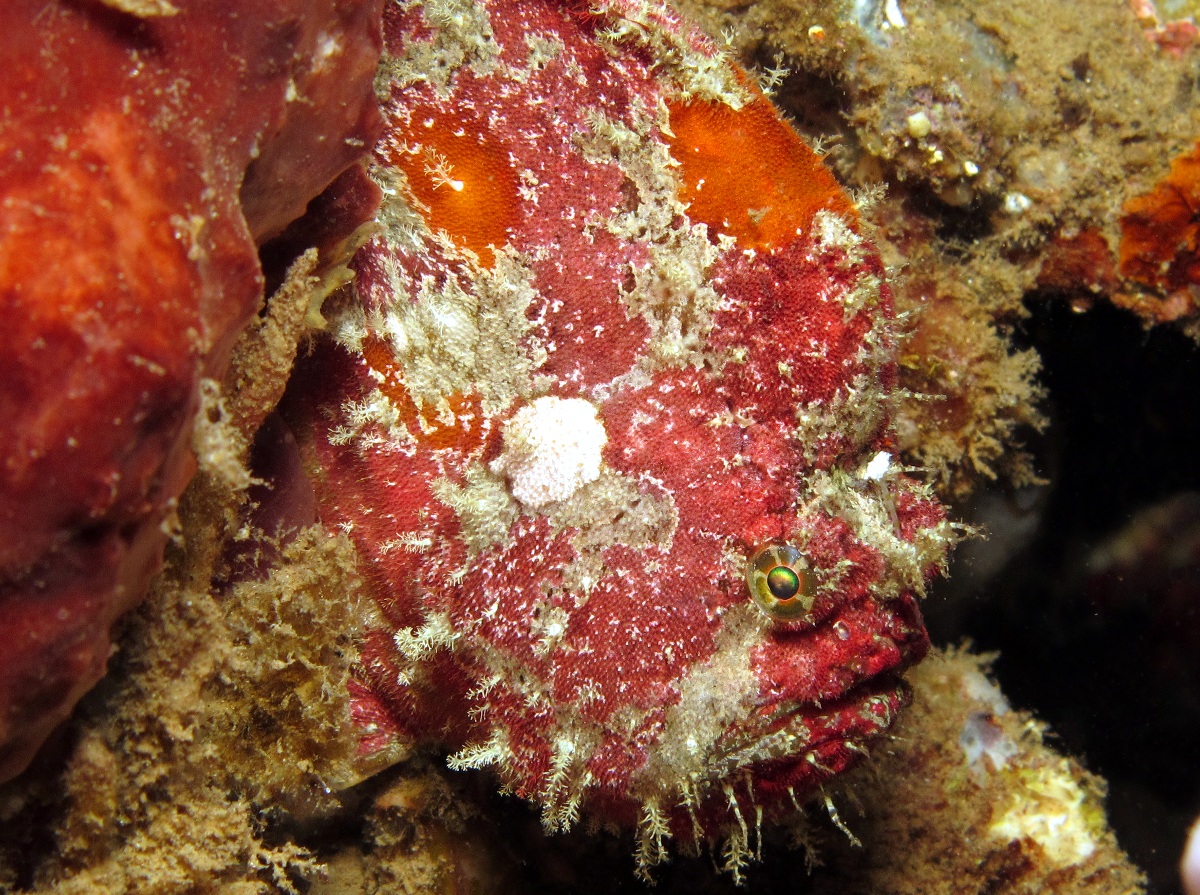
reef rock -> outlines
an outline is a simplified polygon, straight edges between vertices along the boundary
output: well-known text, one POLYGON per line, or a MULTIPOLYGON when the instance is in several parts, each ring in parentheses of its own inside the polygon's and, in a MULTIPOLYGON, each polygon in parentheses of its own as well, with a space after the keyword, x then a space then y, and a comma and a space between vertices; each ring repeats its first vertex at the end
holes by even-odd
POLYGON ((370 144, 378 117, 371 85, 379 53, 379 3, 354 0, 166 3, 46 3, 14 0, 0 10, 0 303, 6 324, 0 337, 0 643, 0 781, 20 772, 44 738, 105 671, 112 620, 139 600, 160 561, 172 507, 195 467, 189 440, 203 378, 221 378, 236 336, 261 303, 263 285, 256 245, 278 233, 370 144))

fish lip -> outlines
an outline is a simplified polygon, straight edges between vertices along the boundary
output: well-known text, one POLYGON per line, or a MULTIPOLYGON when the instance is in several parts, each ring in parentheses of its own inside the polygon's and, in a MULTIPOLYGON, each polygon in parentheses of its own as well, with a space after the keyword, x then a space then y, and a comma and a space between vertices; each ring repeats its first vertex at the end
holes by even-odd
MULTIPOLYGON (((825 743, 837 740, 860 745, 871 738, 869 730, 847 735, 836 725, 830 726, 819 722, 851 707, 866 705, 872 700, 907 688, 900 673, 888 672, 852 687, 838 698, 824 702, 779 698, 769 705, 760 706, 756 723, 738 731, 735 739, 727 740, 730 731, 717 740, 710 755, 709 765, 713 770, 712 779, 724 779, 740 773, 754 773, 756 768, 790 766, 808 760, 808 756, 825 743)), ((894 716, 874 731, 877 735, 890 727, 894 716)))
POLYGON ((810 732, 806 726, 798 721, 813 704, 795 702, 785 709, 775 711, 752 728, 739 730, 734 741, 722 744, 731 731, 726 732, 714 745, 709 762, 711 779, 724 779, 737 773, 749 770, 768 762, 773 763, 792 759, 803 760, 804 750, 795 748, 798 740, 804 741, 810 732))

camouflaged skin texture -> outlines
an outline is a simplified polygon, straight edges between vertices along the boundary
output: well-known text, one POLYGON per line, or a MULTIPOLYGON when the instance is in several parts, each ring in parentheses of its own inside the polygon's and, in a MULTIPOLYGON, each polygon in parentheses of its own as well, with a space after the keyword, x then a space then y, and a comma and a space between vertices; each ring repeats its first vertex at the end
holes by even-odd
POLYGON ((748 77, 664 6, 617 2, 590 9, 547 2, 391 5, 385 14, 385 54, 379 82, 386 123, 372 172, 386 195, 378 235, 357 254, 355 297, 329 313, 331 336, 303 362, 286 403, 328 524, 351 534, 383 619, 368 637, 354 699, 364 752, 378 753, 400 739, 450 748, 452 768, 495 767, 504 787, 540 805, 547 828, 568 828, 581 816, 638 829, 640 866, 663 860, 671 836, 690 844, 724 838, 728 865, 737 870, 762 819, 794 811, 825 780, 856 762, 907 700, 899 672, 929 646, 916 601, 953 539, 941 506, 889 457, 897 327, 881 261, 860 232, 854 204, 748 77), (752 596, 745 571, 762 546, 793 545, 806 605, 784 619, 764 610, 752 596))

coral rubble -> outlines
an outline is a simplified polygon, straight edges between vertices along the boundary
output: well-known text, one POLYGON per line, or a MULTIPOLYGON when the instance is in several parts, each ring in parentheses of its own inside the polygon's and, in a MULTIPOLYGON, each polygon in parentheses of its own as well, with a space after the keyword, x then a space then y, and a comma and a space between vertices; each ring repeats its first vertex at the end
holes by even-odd
POLYGON ((818 880, 817 892, 926 893, 1006 892, 1017 893, 1091 893, 1117 895, 1140 891, 1145 881, 1124 855, 1103 820, 1104 782, 1044 744, 1044 727, 1024 713, 1013 711, 987 674, 986 663, 964 652, 950 651, 934 656, 910 674, 916 696, 913 705, 897 727, 894 743, 835 795, 858 807, 844 812, 846 823, 863 844, 861 850, 842 843, 824 857, 832 869, 827 881, 818 880))

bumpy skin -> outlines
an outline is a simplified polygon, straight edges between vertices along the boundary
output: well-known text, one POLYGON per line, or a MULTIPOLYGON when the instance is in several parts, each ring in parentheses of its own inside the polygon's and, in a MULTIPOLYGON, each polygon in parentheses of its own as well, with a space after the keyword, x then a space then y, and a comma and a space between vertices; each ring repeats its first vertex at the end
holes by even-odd
POLYGON ((859 234, 854 208, 818 160, 742 74, 662 7, 615 4, 588 12, 547 2, 496 0, 457 16, 417 5, 385 12, 386 133, 376 150, 376 176, 387 195, 379 235, 356 257, 358 298, 331 316, 335 339, 314 352, 294 379, 288 412, 313 472, 325 522, 345 528, 356 542, 385 620, 368 638, 356 700, 364 750, 374 753, 400 737, 456 748, 451 767, 496 766, 505 786, 540 805, 548 828, 567 828, 581 814, 639 828, 641 864, 663 859, 666 837, 728 837, 726 856, 734 869, 747 854, 756 818, 788 811, 863 754, 866 743, 886 730, 907 697, 898 673, 928 648, 915 594, 943 560, 951 536, 941 507, 893 465, 868 478, 865 463, 887 448, 895 337, 891 298, 877 254, 859 234), (505 420, 543 394, 591 402, 608 435, 600 475, 561 500, 531 508, 514 499, 505 476, 505 420), (743 570, 756 547, 773 539, 799 545, 818 588, 811 612, 795 622, 772 621, 750 601, 743 570))
POLYGON ((285 0, 177 2, 175 13, 144 19, 98 4, 11 0, 0 8, 0 314, 0 580, 0 781, 20 772, 43 739, 105 670, 111 622, 140 598, 161 559, 165 516, 195 467, 188 444, 200 376, 221 377, 237 333, 259 305, 263 288, 255 245, 284 227, 374 139, 378 115, 371 86, 380 46, 378 2, 285 0))

